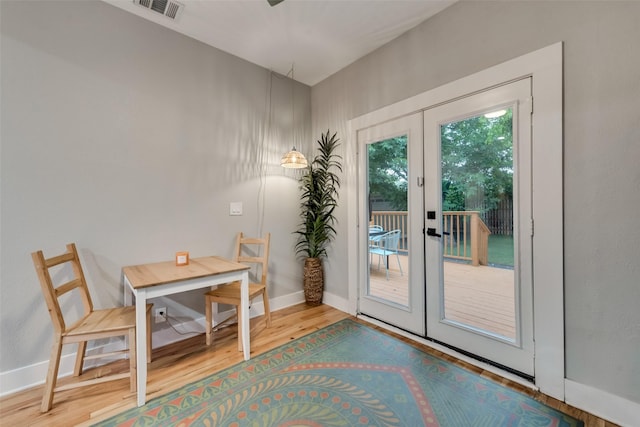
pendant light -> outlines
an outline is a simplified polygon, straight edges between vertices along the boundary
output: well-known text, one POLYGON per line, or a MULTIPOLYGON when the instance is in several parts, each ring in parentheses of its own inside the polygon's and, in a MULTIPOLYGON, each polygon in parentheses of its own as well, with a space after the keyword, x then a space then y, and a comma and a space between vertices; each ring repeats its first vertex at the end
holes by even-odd
MULTIPOLYGON (((303 154, 296 150, 295 146, 294 144, 291 151, 287 152, 281 159, 281 166, 285 168, 292 168, 294 169, 305 168, 308 166, 308 162, 303 154)), ((292 100, 292 137, 294 133, 295 123, 295 117, 294 113, 295 109, 294 100, 294 67, 292 63, 292 67, 290 72, 291 76, 292 100)))

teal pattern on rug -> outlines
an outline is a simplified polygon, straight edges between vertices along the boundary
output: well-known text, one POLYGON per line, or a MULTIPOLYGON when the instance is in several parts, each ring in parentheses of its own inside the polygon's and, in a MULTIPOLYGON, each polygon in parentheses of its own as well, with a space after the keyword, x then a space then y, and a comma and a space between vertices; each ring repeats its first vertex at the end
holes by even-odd
POLYGON ((348 319, 325 328, 148 402, 142 407, 129 410, 95 425, 100 426, 280 426, 310 426, 400 426, 405 427, 422 426, 481 427, 514 426, 540 427, 545 426, 583 426, 582 422, 540 403, 533 399, 450 363, 425 353, 399 340, 348 319))

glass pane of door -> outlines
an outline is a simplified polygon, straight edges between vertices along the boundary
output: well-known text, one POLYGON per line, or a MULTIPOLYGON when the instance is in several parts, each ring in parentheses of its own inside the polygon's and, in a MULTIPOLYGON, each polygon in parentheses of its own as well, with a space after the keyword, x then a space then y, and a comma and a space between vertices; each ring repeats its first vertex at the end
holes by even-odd
POLYGON ((408 274, 409 270, 408 247, 408 213, 407 178, 408 174, 407 163, 407 134, 367 144, 369 233, 368 244, 369 280, 368 295, 403 306, 408 306, 409 290, 408 274))
POLYGON ((358 131, 358 161, 360 165, 358 182, 359 194, 359 221, 360 227, 359 244, 358 313, 423 336, 425 331, 424 241, 422 212, 424 205, 423 189, 418 183, 423 171, 423 120, 421 112, 398 118, 358 131))
POLYGON ((444 319, 512 341, 516 339, 515 286, 514 281, 514 244, 513 185, 514 181, 513 144, 513 108, 505 108, 464 119, 440 124, 442 196, 443 265, 444 287, 444 319))

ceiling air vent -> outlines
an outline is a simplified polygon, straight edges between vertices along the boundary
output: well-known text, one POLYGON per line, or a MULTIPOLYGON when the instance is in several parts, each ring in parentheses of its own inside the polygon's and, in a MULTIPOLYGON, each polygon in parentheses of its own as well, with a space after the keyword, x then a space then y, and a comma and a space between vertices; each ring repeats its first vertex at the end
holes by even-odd
POLYGON ((182 12, 184 8, 184 4, 171 0, 133 0, 134 3, 141 6, 161 14, 175 20, 179 17, 182 12))

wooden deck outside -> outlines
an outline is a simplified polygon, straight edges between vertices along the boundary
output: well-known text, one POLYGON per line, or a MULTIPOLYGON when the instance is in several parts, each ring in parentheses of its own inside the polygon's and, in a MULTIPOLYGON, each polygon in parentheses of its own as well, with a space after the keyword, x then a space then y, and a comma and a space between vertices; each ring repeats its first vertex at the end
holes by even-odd
MULTIPOLYGON (((444 262, 445 282, 445 313, 447 319, 453 320, 509 338, 515 339, 515 317, 514 274, 513 270, 483 266, 476 266, 455 262, 444 262)), ((387 280, 383 260, 378 271, 378 261, 377 256, 373 256, 372 265, 370 269, 370 288, 371 294, 403 305, 408 305, 408 256, 399 256, 402 267, 403 275, 400 274, 397 261, 393 255, 389 260, 390 267, 389 280, 387 280)))

